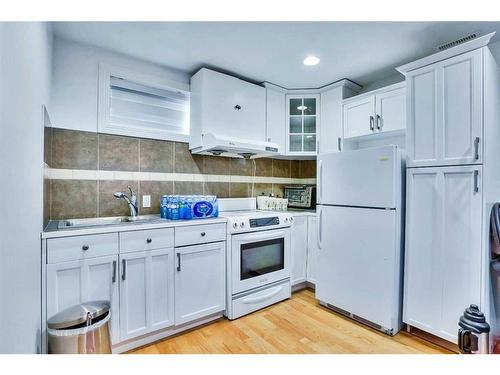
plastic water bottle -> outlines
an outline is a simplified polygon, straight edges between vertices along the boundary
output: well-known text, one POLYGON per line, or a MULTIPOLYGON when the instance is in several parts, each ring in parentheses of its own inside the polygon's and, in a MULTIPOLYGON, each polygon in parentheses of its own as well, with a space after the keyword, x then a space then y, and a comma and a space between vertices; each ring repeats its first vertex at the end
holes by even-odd
POLYGON ((171 203, 171 220, 179 220, 179 200, 178 196, 173 196, 171 203))
POLYGON ((167 195, 163 195, 161 199, 160 206, 160 217, 163 219, 167 219, 168 217, 167 213, 168 211, 168 197, 167 195))

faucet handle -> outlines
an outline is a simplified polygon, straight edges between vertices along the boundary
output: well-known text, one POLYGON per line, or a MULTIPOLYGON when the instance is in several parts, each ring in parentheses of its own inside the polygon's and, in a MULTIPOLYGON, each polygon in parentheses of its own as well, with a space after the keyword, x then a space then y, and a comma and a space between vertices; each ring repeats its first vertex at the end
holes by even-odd
POLYGON ((130 199, 134 205, 137 201, 137 196, 136 194, 132 189, 130 185, 128 187, 130 194, 130 199))

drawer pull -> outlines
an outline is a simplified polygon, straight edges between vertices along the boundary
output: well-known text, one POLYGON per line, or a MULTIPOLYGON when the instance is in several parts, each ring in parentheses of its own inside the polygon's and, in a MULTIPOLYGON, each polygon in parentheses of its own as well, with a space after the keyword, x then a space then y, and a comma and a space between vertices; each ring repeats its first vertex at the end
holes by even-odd
POLYGON ((205 232, 201 232, 201 236, 203 237, 207 234, 205 232))
POLYGON ((145 241, 149 244, 153 241, 151 240, 153 239, 149 238, 145 241))
POLYGON ((89 245, 83 245, 82 248, 83 251, 85 251, 89 250, 89 245))

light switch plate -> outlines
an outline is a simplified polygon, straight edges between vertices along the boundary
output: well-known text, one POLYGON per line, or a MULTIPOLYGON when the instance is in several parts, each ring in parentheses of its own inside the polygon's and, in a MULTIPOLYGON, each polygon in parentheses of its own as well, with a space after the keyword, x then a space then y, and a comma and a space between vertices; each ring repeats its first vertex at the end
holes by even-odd
POLYGON ((151 207, 151 196, 149 195, 143 195, 142 207, 144 208, 148 208, 151 207))

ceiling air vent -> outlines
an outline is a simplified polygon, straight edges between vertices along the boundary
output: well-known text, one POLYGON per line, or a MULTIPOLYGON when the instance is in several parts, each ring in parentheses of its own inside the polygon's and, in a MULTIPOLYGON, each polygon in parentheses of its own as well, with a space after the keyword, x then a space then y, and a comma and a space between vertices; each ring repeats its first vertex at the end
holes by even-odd
POLYGON ((442 51, 456 46, 474 39, 481 35, 478 31, 473 33, 469 34, 458 39, 453 41, 448 42, 437 47, 437 51, 442 51))

